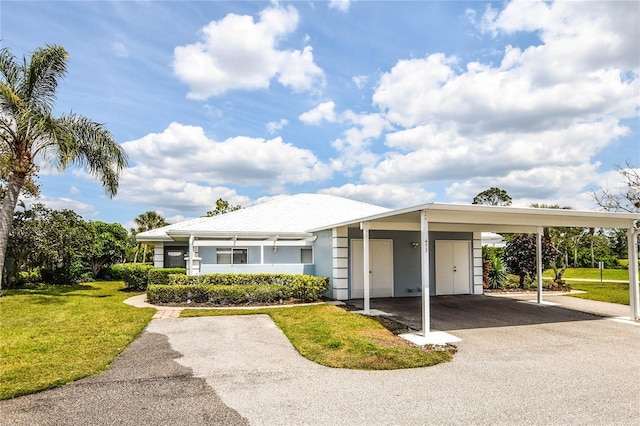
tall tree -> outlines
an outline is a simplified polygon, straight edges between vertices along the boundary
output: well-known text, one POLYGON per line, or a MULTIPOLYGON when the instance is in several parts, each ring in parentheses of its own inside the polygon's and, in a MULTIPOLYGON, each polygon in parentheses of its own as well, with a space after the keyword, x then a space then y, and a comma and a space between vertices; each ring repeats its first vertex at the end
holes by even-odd
MULTIPOLYGON (((503 259, 510 272, 520 276, 520 287, 524 287, 525 275, 535 276, 537 270, 536 257, 536 236, 533 234, 517 234, 506 243, 504 250, 503 259)), ((543 270, 559 254, 548 235, 543 235, 542 240, 542 253, 543 270)))
POLYGON ((490 188, 481 192, 474 197, 472 204, 490 205, 497 206, 510 206, 512 203, 512 199, 505 190, 495 187, 490 188))
POLYGON ((0 212, 0 296, 6 250, 14 212, 20 192, 28 178, 36 171, 36 159, 44 158, 63 172, 70 164, 82 167, 101 182, 106 194, 112 198, 117 192, 120 173, 127 165, 127 155, 105 126, 79 114, 70 113, 56 117, 52 115, 58 84, 66 74, 68 54, 63 47, 54 44, 33 50, 30 58, 24 57, 21 61, 7 48, 0 49, 0 145, 7 156, 8 166, 7 186, 0 212))
POLYGON ((241 205, 232 205, 227 201, 221 198, 216 201, 215 209, 206 213, 205 217, 211 217, 223 214, 241 209, 241 205))
MULTIPOLYGON (((134 221, 137 226, 137 233, 148 231, 168 225, 166 221, 161 215, 154 211, 148 211, 141 214, 134 219, 134 221)), ((148 244, 143 244, 143 263, 146 262, 148 244)), ((137 262, 137 252, 135 260, 134 258, 134 263, 137 262)))
POLYGON ((93 221, 87 223, 87 229, 91 234, 90 242, 83 256, 90 270, 91 274, 95 280, 102 268, 123 261, 127 244, 127 230, 118 223, 113 223, 109 224, 101 221, 93 221))

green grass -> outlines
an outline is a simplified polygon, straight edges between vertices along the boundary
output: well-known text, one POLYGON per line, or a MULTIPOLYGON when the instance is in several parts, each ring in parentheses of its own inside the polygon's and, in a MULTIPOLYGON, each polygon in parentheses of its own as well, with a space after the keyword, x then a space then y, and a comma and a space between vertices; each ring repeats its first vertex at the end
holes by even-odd
POLYGON ((35 289, 17 290, 3 290, 5 296, 0 299, 0 399, 6 399, 58 386, 75 380, 102 372, 109 368, 109 364, 142 330, 154 315, 155 309, 141 309, 126 305, 122 302, 135 294, 120 291, 124 288, 123 282, 98 282, 89 284, 73 286, 47 286, 35 289))
POLYGON ((266 309, 234 310, 211 309, 205 310, 183 310, 181 317, 264 314, 269 315, 285 334, 299 353, 312 361, 329 367, 369 370, 379 370, 424 367, 452 360, 452 351, 427 350, 417 347, 394 335, 374 319, 348 312, 343 309, 330 305, 323 304, 310 306, 266 309))
POLYGON ((571 297, 575 297, 592 300, 628 305, 630 304, 629 287, 628 283, 594 282, 589 282, 571 281, 569 284, 573 290, 580 290, 585 291, 588 293, 580 294, 572 294, 571 297))
MULTIPOLYGON (((563 276, 564 278, 581 279, 600 279, 600 270, 597 268, 567 268, 563 276)), ((628 283, 629 277, 629 272, 625 269, 603 269, 603 280, 626 280, 628 283)), ((544 272, 543 276, 546 278, 553 278, 553 270, 549 269, 544 272)))

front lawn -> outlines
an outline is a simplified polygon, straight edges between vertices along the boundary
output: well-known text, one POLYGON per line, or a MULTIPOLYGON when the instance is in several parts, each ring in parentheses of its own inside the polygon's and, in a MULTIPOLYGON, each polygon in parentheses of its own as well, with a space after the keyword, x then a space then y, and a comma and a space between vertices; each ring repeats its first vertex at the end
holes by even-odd
POLYGON ((5 296, 0 299, 0 400, 54 387, 88 376, 97 374, 108 369, 110 363, 143 329, 154 315, 155 309, 141 309, 126 305, 122 301, 136 294, 121 291, 124 287, 123 282, 98 282, 75 286, 46 286, 34 289, 16 290, 3 290, 5 296))
POLYGON ((184 310, 180 317, 262 314, 268 314, 282 330, 300 354, 313 361, 323 365, 332 367, 368 370, 379 370, 424 367, 452 360, 453 350, 428 350, 418 347, 394 335, 374 319, 348 312, 336 306, 322 304, 309 306, 282 308, 239 310, 208 309, 204 310, 184 310))
POLYGON ((629 283, 595 282, 570 281, 570 285, 573 290, 587 291, 583 294, 572 294, 568 296, 592 300, 629 305, 630 303, 629 290, 629 283))
MULTIPOLYGON (((564 278, 575 279, 589 279, 600 280, 600 270, 597 268, 567 268, 563 276, 564 278)), ((626 269, 603 269, 603 280, 626 280, 628 283, 629 277, 629 271, 626 269)), ((543 277, 548 278, 554 278, 553 270, 549 269, 544 272, 543 277)), ((573 287, 573 283, 569 284, 573 287)))

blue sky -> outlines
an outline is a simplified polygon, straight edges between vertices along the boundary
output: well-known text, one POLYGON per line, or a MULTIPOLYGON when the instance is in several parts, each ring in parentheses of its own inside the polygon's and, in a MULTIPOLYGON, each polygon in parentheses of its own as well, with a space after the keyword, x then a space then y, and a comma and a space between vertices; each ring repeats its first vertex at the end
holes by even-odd
POLYGON ((129 154, 130 166, 123 174, 117 198, 106 199, 99 184, 80 170, 69 170, 61 175, 42 164, 40 179, 43 201, 53 208, 72 208, 88 219, 129 224, 138 214, 153 209, 173 221, 203 215, 220 198, 245 206, 283 194, 321 191, 395 208, 435 201, 470 203, 476 194, 494 185, 506 189, 519 207, 535 203, 557 203, 583 209, 595 208, 588 192, 603 185, 613 189, 621 184, 614 165, 640 162, 639 110, 640 106, 640 2, 519 2, 341 1, 337 2, 79 1, 1 1, 0 6, 0 40, 20 57, 45 44, 61 44, 69 53, 69 73, 59 89, 56 114, 72 110, 105 124, 129 154))

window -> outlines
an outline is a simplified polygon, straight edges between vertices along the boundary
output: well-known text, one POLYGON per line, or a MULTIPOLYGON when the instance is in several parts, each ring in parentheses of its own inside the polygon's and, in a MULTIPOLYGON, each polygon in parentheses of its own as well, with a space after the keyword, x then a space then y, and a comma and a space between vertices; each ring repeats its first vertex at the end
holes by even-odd
POLYGON ((305 264, 309 264, 313 263, 312 249, 308 248, 303 248, 300 253, 301 255, 301 263, 305 264))
POLYGON ((182 247, 178 247, 164 246, 164 267, 167 268, 181 267, 185 267, 185 262, 184 257, 187 252, 187 248, 182 247))
POLYGON ((222 249, 216 249, 217 260, 217 264, 247 264, 248 258, 247 249, 228 248, 222 249))

